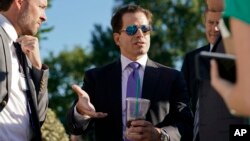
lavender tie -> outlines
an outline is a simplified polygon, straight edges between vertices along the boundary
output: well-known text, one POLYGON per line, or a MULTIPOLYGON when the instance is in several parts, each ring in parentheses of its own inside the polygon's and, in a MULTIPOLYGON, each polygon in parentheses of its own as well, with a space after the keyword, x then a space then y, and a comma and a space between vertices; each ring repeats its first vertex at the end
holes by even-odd
POLYGON ((140 95, 140 81, 139 72, 140 64, 136 62, 133 62, 128 65, 128 66, 134 70, 130 73, 130 74, 128 78, 127 85, 127 97, 136 97, 136 94, 138 94, 138 97, 142 97, 140 95))
MULTIPOLYGON (((133 69, 133 71, 129 74, 127 84, 127 97, 136 97, 136 94, 138 94, 138 97, 141 97, 140 90, 140 81, 139 72, 140 64, 136 62, 132 62, 127 66, 133 69)), ((131 141, 126 138, 124 140, 125 141, 131 141)), ((126 130, 125 128, 124 126, 124 130, 126 130)))

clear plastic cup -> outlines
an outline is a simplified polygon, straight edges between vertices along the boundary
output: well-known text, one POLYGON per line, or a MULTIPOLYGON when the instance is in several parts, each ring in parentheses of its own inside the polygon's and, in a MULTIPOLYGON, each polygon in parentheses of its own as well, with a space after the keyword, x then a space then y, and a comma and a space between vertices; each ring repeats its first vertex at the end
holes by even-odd
POLYGON ((146 118, 146 115, 148 111, 150 104, 150 100, 141 98, 129 97, 130 98, 126 98, 127 116, 126 114, 127 118, 127 127, 130 127, 131 121, 135 120, 144 119, 146 118))

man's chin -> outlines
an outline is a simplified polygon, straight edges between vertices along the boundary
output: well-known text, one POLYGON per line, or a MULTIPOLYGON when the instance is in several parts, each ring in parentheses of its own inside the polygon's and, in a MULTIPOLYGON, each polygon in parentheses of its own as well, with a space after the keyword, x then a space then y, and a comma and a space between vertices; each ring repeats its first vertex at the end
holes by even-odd
POLYGON ((210 40, 211 45, 212 44, 215 44, 216 40, 217 42, 218 37, 212 37, 210 40))
POLYGON ((38 28, 36 29, 31 31, 32 36, 33 35, 36 35, 38 32, 38 28))
POLYGON ((137 54, 140 56, 146 54, 148 52, 145 50, 139 50, 137 54))
POLYGON ((26 34, 23 35, 28 35, 35 36, 37 34, 38 30, 30 30, 24 33, 26 34))

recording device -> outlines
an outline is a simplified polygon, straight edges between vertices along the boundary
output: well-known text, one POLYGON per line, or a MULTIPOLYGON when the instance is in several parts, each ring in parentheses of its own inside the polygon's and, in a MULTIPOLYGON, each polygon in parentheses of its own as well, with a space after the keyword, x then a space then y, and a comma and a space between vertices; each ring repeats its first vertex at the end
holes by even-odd
POLYGON ((215 59, 217 63, 218 67, 218 71, 221 78, 231 81, 233 83, 235 83, 236 79, 236 71, 235 60, 235 56, 233 55, 226 54, 222 53, 210 52, 206 51, 202 51, 196 56, 195 61, 196 77, 200 80, 210 80, 210 61, 211 59, 215 59))

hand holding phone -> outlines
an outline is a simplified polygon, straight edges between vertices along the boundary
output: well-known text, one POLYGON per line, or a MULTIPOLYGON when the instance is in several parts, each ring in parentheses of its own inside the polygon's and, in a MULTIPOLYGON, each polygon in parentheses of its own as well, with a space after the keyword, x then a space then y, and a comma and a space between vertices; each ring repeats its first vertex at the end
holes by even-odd
POLYGON ((235 56, 233 55, 229 55, 229 54, 210 52, 204 51, 202 52, 201 52, 197 55, 195 60, 196 72, 196 77, 200 80, 210 80, 210 61, 211 59, 215 59, 218 65, 219 73, 220 77, 221 77, 224 79, 228 80, 233 83, 235 83, 236 79, 236 71, 235 60, 235 56))

